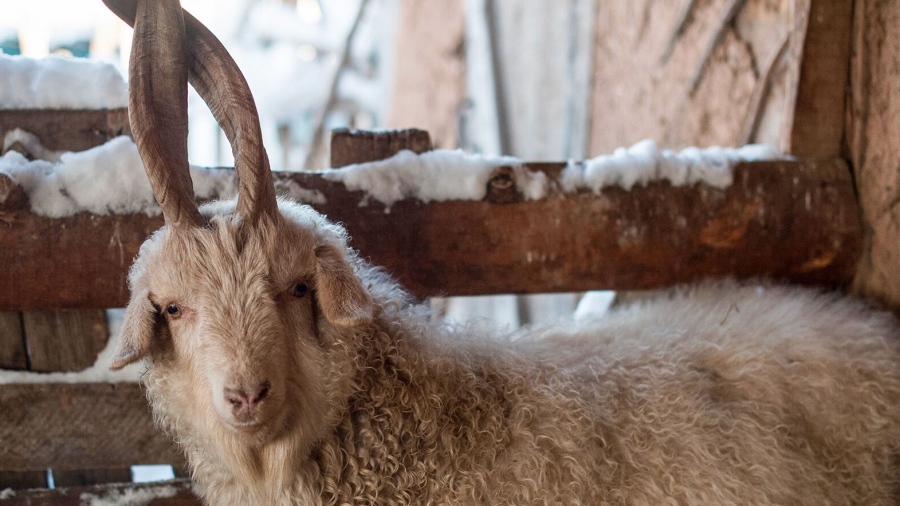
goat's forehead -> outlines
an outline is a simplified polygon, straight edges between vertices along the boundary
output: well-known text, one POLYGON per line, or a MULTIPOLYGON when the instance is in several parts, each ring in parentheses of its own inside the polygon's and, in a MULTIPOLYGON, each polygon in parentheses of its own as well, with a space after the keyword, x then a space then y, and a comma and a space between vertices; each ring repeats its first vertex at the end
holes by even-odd
POLYGON ((242 227, 239 221, 212 219, 209 228, 163 233, 151 238, 154 243, 143 251, 150 284, 173 289, 188 286, 195 290, 244 284, 253 281, 259 282, 266 281, 282 282, 290 278, 304 275, 315 268, 315 254, 316 238, 311 230, 293 223, 282 223, 277 226, 242 227))

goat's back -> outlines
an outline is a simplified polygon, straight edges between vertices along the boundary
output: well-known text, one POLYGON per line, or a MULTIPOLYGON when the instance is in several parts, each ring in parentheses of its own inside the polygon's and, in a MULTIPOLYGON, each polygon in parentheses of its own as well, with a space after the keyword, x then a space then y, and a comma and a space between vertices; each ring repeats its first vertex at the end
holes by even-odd
POLYGON ((594 445, 593 473, 598 477, 598 500, 654 505, 672 497, 684 504, 767 503, 790 504, 894 504, 898 499, 898 444, 900 440, 900 345, 895 319, 852 300, 805 290, 777 287, 741 287, 726 283, 682 290, 628 307, 574 330, 544 329, 518 344, 553 370, 556 384, 568 382, 588 404, 602 438, 594 445))

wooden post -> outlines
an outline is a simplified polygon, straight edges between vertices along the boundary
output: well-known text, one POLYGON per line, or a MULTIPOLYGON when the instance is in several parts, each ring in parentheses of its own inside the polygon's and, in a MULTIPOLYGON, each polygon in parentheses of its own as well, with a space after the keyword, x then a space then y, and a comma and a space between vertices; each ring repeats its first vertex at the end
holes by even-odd
POLYGON ((900 103, 897 99, 897 83, 900 77, 900 0, 856 0, 855 4, 851 69, 850 111, 847 128, 850 152, 866 235, 866 243, 854 285, 857 292, 896 310, 900 310, 900 204, 900 171, 897 164, 900 158, 900 103))

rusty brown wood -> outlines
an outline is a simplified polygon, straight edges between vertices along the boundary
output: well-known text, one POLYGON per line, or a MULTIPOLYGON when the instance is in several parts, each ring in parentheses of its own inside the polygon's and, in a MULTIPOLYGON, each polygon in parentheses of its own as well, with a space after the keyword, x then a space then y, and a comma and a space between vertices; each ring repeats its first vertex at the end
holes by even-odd
POLYGON ((331 142, 330 167, 336 168, 358 163, 387 159, 402 150, 410 150, 417 153, 433 150, 430 136, 427 131, 416 129, 406 129, 397 131, 383 132, 355 131, 344 129, 332 131, 331 142))
POLYGON ((97 146, 119 135, 130 135, 127 109, 94 110, 0 110, 0 139, 9 131, 19 128, 35 134, 48 149, 55 150, 82 151, 97 146))
POLYGON ((183 467, 184 461, 172 442, 154 426, 147 401, 139 385, 132 383, 109 384, 87 383, 70 384, 7 384, 0 388, 0 464, 0 471, 20 471, 53 469, 58 471, 123 468, 138 464, 171 464, 183 467))
MULTIPOLYGON (((612 187, 600 194, 565 195, 554 191, 547 199, 509 203, 461 201, 423 203, 412 199, 396 203, 389 211, 375 201, 361 207, 362 193, 350 191, 316 173, 277 173, 275 179, 322 192, 328 202, 316 207, 334 221, 344 223, 362 256, 385 268, 418 296, 575 291, 594 289, 647 289, 723 275, 740 278, 767 277, 795 283, 844 284, 851 279, 861 248, 859 218, 849 171, 843 162, 772 161, 740 164, 735 170, 735 183, 725 191, 702 186, 674 188, 667 183, 657 183, 627 191, 612 187)), ((9 225, 0 226, 0 244, 16 246, 0 250, 0 309, 120 307, 127 301, 126 273, 143 239, 161 224, 161 219, 144 216, 93 216, 84 214, 64 219, 51 219, 20 212, 9 225)), ((555 182, 563 164, 529 164, 529 169, 544 171, 555 182)))
POLYGON ((24 370, 28 368, 28 361, 22 322, 21 313, 16 311, 0 311, 0 368, 7 369, 24 370))
POLYGON ((90 367, 96 360, 97 356, 107 344, 109 335, 105 310, 44 310, 26 311, 22 313, 23 330, 29 353, 30 363, 30 370, 41 372, 66 371, 78 371, 90 367))
POLYGON ((121 502, 124 497, 139 495, 141 497, 154 497, 140 504, 148 506, 201 506, 202 502, 192 491, 190 482, 185 480, 174 480, 174 481, 146 484, 123 484, 68 488, 62 488, 51 490, 39 490, 17 491, 9 497, 1 501, 6 506, 79 506, 96 503, 107 504, 138 504, 131 502, 121 502))

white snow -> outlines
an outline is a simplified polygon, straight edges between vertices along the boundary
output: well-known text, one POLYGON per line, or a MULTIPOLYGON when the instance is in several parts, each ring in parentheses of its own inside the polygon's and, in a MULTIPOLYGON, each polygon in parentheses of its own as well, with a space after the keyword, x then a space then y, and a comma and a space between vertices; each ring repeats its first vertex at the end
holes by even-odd
MULTIPOLYGON (((36 214, 51 217, 63 217, 86 211, 99 215, 141 213, 157 216, 161 211, 153 196, 152 191, 135 144, 129 137, 122 136, 111 140, 105 144, 86 151, 62 153, 57 163, 45 160, 30 161, 18 152, 11 151, 0 157, 0 171, 22 186, 29 198, 32 211, 36 214)), ((191 175, 196 196, 201 199, 229 198, 237 194, 232 170, 191 167, 191 175)))
POLYGON ((583 320, 597 318, 604 316, 609 310, 615 300, 616 292, 603 290, 604 291, 589 291, 584 294, 578 304, 573 315, 575 320, 583 320))
POLYGON ((423 201, 480 200, 486 196, 488 182, 493 171, 499 166, 509 166, 513 168, 516 186, 527 199, 541 199, 547 194, 548 182, 545 173, 528 171, 520 159, 509 157, 488 158, 464 153, 460 151, 436 150, 418 154, 405 150, 386 160, 353 165, 323 173, 323 178, 342 182, 349 190, 363 190, 371 197, 386 205, 388 209, 396 202, 408 198, 415 198, 423 201))
POLYGON ((727 188, 733 181, 732 167, 739 162, 784 158, 782 154, 768 145, 749 145, 739 148, 724 148, 716 146, 708 148, 689 147, 677 152, 666 149, 660 150, 653 140, 643 140, 628 148, 617 148, 611 155, 603 155, 581 162, 570 161, 560 178, 563 191, 573 192, 586 188, 598 194, 603 188, 616 185, 628 191, 637 184, 645 185, 653 181, 667 180, 674 186, 694 185, 698 183, 721 189, 727 188))
POLYGON ((12 488, 6 488, 1 491, 0 492, 0 500, 7 500, 12 498, 15 497, 16 493, 12 488))
POLYGON ((131 487, 118 490, 112 490, 101 494, 81 493, 80 498, 81 504, 87 506, 141 506, 149 504, 153 499, 174 497, 177 493, 177 489, 171 485, 153 485, 149 486, 131 487))
POLYGON ((110 371, 108 366, 112 363, 115 343, 119 338, 125 309, 109 309, 107 313, 110 337, 106 347, 101 352, 92 366, 82 371, 70 372, 43 373, 23 371, 0 370, 0 385, 14 383, 64 383, 105 382, 109 383, 128 382, 137 382, 146 369, 145 365, 141 362, 129 365, 118 371, 110 371))
POLYGON ((294 201, 314 205, 323 205, 327 203, 327 199, 320 190, 303 188, 293 180, 288 180, 284 183, 276 183, 276 190, 279 195, 286 197, 294 201))
POLYGON ((0 54, 0 109, 107 109, 127 107, 128 99, 127 86, 118 70, 111 64, 79 58, 56 56, 38 59, 0 54))
POLYGON ((54 162, 58 161, 63 152, 50 150, 44 147, 36 135, 20 128, 16 128, 6 133, 3 140, 3 152, 8 151, 16 142, 23 146, 33 158, 54 162))

